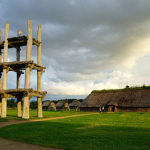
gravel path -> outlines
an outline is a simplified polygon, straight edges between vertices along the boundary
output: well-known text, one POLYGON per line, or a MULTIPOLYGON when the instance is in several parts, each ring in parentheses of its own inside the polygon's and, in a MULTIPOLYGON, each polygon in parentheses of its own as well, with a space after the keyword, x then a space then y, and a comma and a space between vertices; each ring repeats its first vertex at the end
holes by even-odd
MULTIPOLYGON (((62 150, 64 149, 59 149, 48 147, 36 145, 32 144, 24 143, 16 141, 7 140, 7 139, 0 138, 0 150, 62 150)), ((49 120, 60 119, 75 117, 79 116, 90 115, 91 113, 89 114, 83 114, 77 115, 67 116, 61 117, 47 118, 35 120, 29 120, 21 121, 11 120, 7 122, 0 122, 0 128, 2 128, 2 127, 14 124, 26 123, 28 122, 43 121, 49 120)), ((98 113, 94 113, 92 114, 96 114, 98 113)))

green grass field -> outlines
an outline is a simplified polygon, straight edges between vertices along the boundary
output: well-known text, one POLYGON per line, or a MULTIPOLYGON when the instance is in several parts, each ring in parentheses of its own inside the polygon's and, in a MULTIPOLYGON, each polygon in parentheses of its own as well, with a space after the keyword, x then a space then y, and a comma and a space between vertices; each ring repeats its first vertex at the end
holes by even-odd
POLYGON ((4 138, 24 142, 41 145, 72 150, 97 150, 101 149, 106 150, 117 150, 115 149, 124 150, 146 150, 150 149, 150 113, 136 113, 132 112, 130 113, 106 113, 84 116, 76 117, 72 118, 62 119, 47 121, 26 123, 24 124, 17 124, 1 128, 0 131, 0 136, 4 138))
MULTIPOLYGON (((66 110, 62 111, 43 111, 43 118, 49 118, 56 117, 67 116, 79 114, 84 114, 88 112, 82 112, 78 111, 76 112, 75 110, 67 111, 69 110, 66 110)), ((17 110, 7 110, 7 117, 5 118, 0 118, 0 122, 2 122, 10 120, 26 120, 21 118, 22 117, 17 117, 17 110)), ((35 110, 30 110, 29 114, 30 116, 30 120, 33 119, 40 119, 42 118, 37 118, 37 111, 35 110)))

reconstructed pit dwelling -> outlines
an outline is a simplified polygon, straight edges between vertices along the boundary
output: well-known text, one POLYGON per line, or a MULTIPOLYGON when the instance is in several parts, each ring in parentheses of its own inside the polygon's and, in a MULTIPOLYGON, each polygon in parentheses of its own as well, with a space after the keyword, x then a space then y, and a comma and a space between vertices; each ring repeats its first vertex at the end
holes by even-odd
POLYGON ((81 111, 99 111, 100 106, 102 109, 104 106, 104 111, 107 112, 150 112, 150 89, 142 89, 136 90, 136 89, 134 90, 116 91, 115 90, 103 92, 98 93, 93 91, 85 100, 81 103, 80 108, 81 111))
POLYGON ((9 24, 10 23, 6 22, 5 29, 5 35, 3 43, 2 40, 2 32, 0 29, 0 82, 0 114, 1 118, 5 118, 6 117, 7 107, 7 102, 8 98, 17 98, 17 116, 25 119, 29 119, 29 110, 30 100, 33 96, 37 97, 38 107, 38 111, 37 116, 39 117, 43 117, 42 114, 42 101, 47 93, 46 91, 41 91, 41 76, 43 72, 45 72, 46 67, 41 66, 41 25, 38 25, 38 33, 37 31, 38 38, 37 40, 33 38, 32 37, 32 20, 29 19, 27 23, 28 25, 28 36, 21 36, 22 31, 20 30, 17 31, 17 37, 8 38, 9 32, 9 24), (13 71, 17 73, 17 84, 16 89, 7 89, 7 74, 9 71, 13 71), (32 69, 37 70, 37 90, 33 90, 30 86, 31 70, 34 70, 32 69), (16 48, 16 61, 14 62, 8 62, 8 48, 16 48), (37 64, 32 61, 31 59, 32 45, 37 45, 38 49, 37 62, 37 64), (20 61, 20 51, 21 46, 26 46, 26 61, 20 61), (25 87, 22 90, 20 87, 20 80, 21 74, 24 74, 23 70, 25 70, 25 87), (23 107, 23 116, 21 113, 21 102, 22 98, 24 98, 23 107), (2 61, 1 54, 2 49, 4 49, 3 59, 3 63, 2 61), (3 82, 1 86, 1 76, 3 72, 3 82))

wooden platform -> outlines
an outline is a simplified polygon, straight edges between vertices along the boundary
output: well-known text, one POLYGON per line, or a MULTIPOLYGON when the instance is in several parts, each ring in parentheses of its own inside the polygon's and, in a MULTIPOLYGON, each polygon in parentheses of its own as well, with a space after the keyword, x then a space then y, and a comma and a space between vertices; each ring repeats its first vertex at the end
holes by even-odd
POLYGON ((29 98, 34 97, 32 96, 43 98, 41 99, 45 98, 45 96, 47 93, 47 91, 42 91, 40 92, 36 90, 31 89, 33 88, 27 89, 23 89, 19 88, 21 89, 14 89, 0 90, 0 94, 1 98, 20 98, 27 97, 28 95, 29 98))
MULTIPOLYGON (((26 46, 27 44, 27 40, 28 40, 27 36, 22 36, 20 37, 16 37, 8 38, 8 48, 17 48, 21 46, 26 46)), ((32 45, 35 45, 39 46, 41 42, 37 42, 39 41, 34 38, 32 38, 32 45)), ((4 45, 5 41, 3 41, 0 45, 0 49, 4 49, 4 45)))
MULTIPOLYGON (((2 72, 3 69, 8 69, 8 71, 12 71, 19 72, 21 71, 19 70, 25 70, 26 67, 30 67, 31 69, 40 71, 45 72, 46 67, 41 66, 37 64, 32 61, 16 61, 12 62, 6 62, 0 63, 0 71, 2 72)), ((20 72, 23 73, 22 71, 20 72)))

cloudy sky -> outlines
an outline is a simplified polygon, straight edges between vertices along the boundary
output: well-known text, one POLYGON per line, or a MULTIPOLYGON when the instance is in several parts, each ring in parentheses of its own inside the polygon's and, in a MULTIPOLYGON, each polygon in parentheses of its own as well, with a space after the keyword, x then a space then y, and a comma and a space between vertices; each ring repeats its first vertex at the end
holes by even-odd
MULTIPOLYGON (((17 30, 22 30, 22 35, 27 35, 27 20, 32 19, 33 37, 37 38, 38 25, 42 24, 42 66, 46 67, 46 71, 42 76, 42 90, 48 92, 46 99, 54 100, 68 98, 85 98, 92 90, 113 89, 123 88, 127 85, 132 86, 150 85, 150 70, 149 66, 150 62, 150 0, 27 0, 23 1, 19 0, 0 0, 0 30, 2 30, 4 39, 5 23, 9 21, 9 37, 15 37, 17 34, 17 30)), ((9 81, 7 85, 9 89, 16 88, 16 73, 8 73, 8 79, 9 81)), ((8 57, 10 62, 16 60, 16 49, 9 49, 8 57)), ((37 84, 36 71, 32 71, 31 86, 36 90, 37 84)), ((32 54, 32 59, 37 64, 37 47, 33 45, 32 54)), ((21 61, 25 61, 26 47, 21 47, 21 61)), ((21 88, 24 88, 24 75, 21 78, 21 88)))

